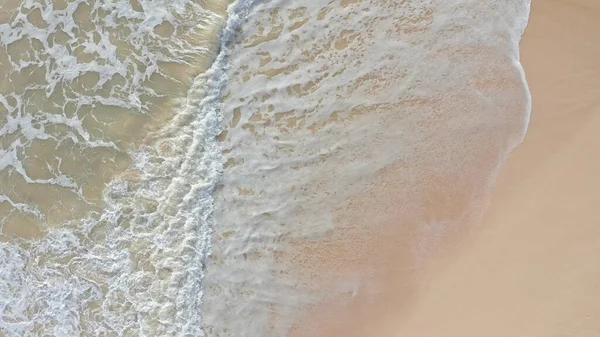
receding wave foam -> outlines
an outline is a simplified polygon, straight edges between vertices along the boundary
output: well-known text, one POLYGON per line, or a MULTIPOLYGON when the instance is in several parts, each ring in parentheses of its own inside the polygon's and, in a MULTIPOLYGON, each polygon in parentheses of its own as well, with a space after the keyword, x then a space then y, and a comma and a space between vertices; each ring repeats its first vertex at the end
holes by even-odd
POLYGON ((281 336, 290 333, 299 312, 329 296, 341 293, 357 294, 361 281, 338 271, 355 271, 352 266, 381 253, 382 248, 367 240, 378 232, 367 229, 390 213, 399 218, 393 226, 414 228, 419 237, 410 248, 411 263, 423 258, 448 228, 479 213, 497 169, 510 151, 522 141, 529 119, 530 100, 518 54, 518 43, 528 20, 529 0, 492 1, 466 0, 390 1, 347 0, 295 2, 278 0, 257 3, 230 48, 229 84, 224 93, 224 131, 221 135, 226 161, 224 174, 216 193, 214 248, 205 279, 204 317, 211 336, 281 336), (383 196, 373 192, 374 188, 394 190, 383 196), (395 173, 389 180, 378 179, 392 169, 395 173))

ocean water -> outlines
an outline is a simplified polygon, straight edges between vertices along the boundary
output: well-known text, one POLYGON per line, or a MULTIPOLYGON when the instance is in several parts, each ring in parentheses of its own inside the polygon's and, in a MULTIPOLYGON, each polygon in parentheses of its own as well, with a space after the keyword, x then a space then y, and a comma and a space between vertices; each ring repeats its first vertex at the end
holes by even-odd
MULTIPOLYGON (((435 176, 438 190, 451 187, 467 191, 461 197, 469 202, 463 213, 475 214, 505 156, 522 141, 529 119, 530 97, 519 61, 518 43, 528 21, 529 0, 383 0, 295 1, 152 0, 6 0, 0 6, 0 99, 0 336, 285 336, 299 313, 323 298, 316 286, 299 278, 294 269, 305 261, 292 248, 300 242, 317 242, 342 225, 337 214, 351 206, 347 201, 375 183, 377 174, 391 165, 402 166, 401 208, 410 219, 417 217, 435 176)), ((451 224, 454 217, 439 220, 451 224)))
POLYGON ((210 68, 218 50, 219 34, 226 21, 226 3, 182 1, 41 1, 3 1, 0 31, 0 67, 4 76, 1 86, 0 215, 2 227, 0 246, 0 331, 7 336, 201 336, 199 307, 202 294, 202 265, 209 250, 212 200, 210 193, 222 168, 221 155, 215 137, 218 132, 219 114, 216 109, 215 92, 220 80, 210 68))

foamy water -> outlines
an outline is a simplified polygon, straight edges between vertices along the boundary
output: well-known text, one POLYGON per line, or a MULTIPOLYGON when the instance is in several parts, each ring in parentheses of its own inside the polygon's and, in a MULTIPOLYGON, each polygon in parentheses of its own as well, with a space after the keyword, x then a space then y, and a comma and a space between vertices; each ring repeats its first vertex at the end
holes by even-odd
POLYGON ((399 202, 383 212, 400 214, 398 226, 417 224, 423 238, 414 243, 414 261, 433 247, 445 229, 470 214, 478 213, 495 173, 507 154, 522 140, 529 117, 529 95, 519 62, 518 43, 528 20, 529 1, 340 1, 328 2, 271 1, 257 4, 230 48, 232 68, 228 72, 231 80, 224 94, 224 133, 221 137, 227 162, 216 196, 214 253, 207 270, 204 314, 212 336, 285 336, 300 312, 328 296, 322 292, 356 293, 361 279, 338 279, 331 284, 323 284, 327 271, 313 267, 315 263, 334 268, 361 260, 361 254, 369 254, 362 242, 341 236, 331 248, 312 244, 344 225, 353 230, 378 220, 361 218, 360 202, 351 202, 373 187, 380 172, 390 165, 400 168, 394 183, 400 187, 393 196, 399 202), (426 214, 459 198, 465 202, 455 214, 426 214), (309 241, 314 249, 296 249, 309 241), (348 252, 341 259, 336 250, 348 252))
POLYGON ((6 76, 0 83, 0 225, 0 332, 9 336, 284 336, 301 310, 323 298, 316 285, 299 278, 289 266, 302 265, 302 256, 287 257, 293 243, 318 240, 340 225, 338 213, 351 206, 346 201, 372 185, 376 174, 391 164, 405 166, 403 180, 407 202, 400 206, 409 214, 419 208, 427 176, 433 173, 457 186, 465 186, 470 199, 483 195, 504 157, 524 136, 529 112, 529 96, 518 58, 518 42, 528 20, 528 0, 486 1, 308 1, 238 1, 230 5, 225 1, 84 1, 7 1, 0 4, 0 68, 6 76), (490 165, 477 165, 483 157, 490 165))
POLYGON ((0 168, 3 234, 0 267, 0 329, 7 336, 144 336, 201 335, 199 306, 201 297, 202 265, 209 249, 212 201, 210 193, 221 169, 221 155, 216 142, 219 118, 215 101, 218 78, 209 72, 194 78, 209 67, 215 56, 219 31, 225 22, 226 4, 184 1, 42 1, 4 2, 0 32, 0 64, 6 76, 1 87, 3 124, 0 168))

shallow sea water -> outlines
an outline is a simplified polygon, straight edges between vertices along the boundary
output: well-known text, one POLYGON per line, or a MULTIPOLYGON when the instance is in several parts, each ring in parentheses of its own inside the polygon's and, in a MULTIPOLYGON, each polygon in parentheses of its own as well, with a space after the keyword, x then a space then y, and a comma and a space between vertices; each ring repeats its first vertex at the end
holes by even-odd
POLYGON ((201 335, 199 305, 201 296, 202 262, 209 250, 211 189, 221 169, 221 156, 214 138, 219 119, 208 86, 214 76, 204 72, 211 66, 218 49, 218 37, 225 23, 227 3, 207 1, 5 1, 0 6, 0 68, 5 75, 0 86, 1 141, 0 158, 0 215, 2 230, 0 246, 0 329, 5 336, 149 336, 201 335))

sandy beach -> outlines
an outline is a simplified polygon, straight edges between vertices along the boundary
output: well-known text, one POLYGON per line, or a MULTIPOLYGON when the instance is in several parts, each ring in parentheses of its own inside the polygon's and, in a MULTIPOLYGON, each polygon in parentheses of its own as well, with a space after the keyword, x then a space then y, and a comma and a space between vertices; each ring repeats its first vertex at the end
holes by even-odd
POLYGON ((600 140, 597 135, 600 124, 600 0, 533 0, 529 28, 530 0, 400 0, 268 1, 241 0, 115 1, 75 0, 49 1, 4 1, 0 8, 0 68, 6 75, 0 83, 0 337, 60 336, 359 337, 600 337, 600 267, 600 227, 596 226, 600 194, 600 140))
MULTIPOLYGON (((533 0, 530 24, 521 43, 522 62, 533 98, 532 118, 525 141, 509 157, 494 185, 490 203, 482 220, 457 231, 441 244, 416 284, 405 277, 415 271, 402 262, 382 267, 385 257, 375 248, 369 248, 375 254, 365 260, 380 262, 370 265, 375 270, 383 271, 387 281, 375 284, 366 280, 364 285, 377 287, 382 293, 375 301, 356 298, 349 302, 337 299, 316 308, 300 324, 301 335, 344 336, 529 336, 597 336, 600 332, 600 306, 596 303, 600 290, 600 272, 595 258, 600 255, 600 229, 597 225, 597 206, 600 199, 600 162, 596 154, 600 147, 597 131, 600 126, 600 68, 597 63, 600 53, 596 35, 600 28, 600 3, 585 0, 569 1, 533 0)), ((388 257, 407 254, 406 246, 400 242, 388 257)), ((388 180, 380 185, 384 195, 391 184, 388 180)), ((365 209, 378 210, 370 205, 363 205, 365 209)))

